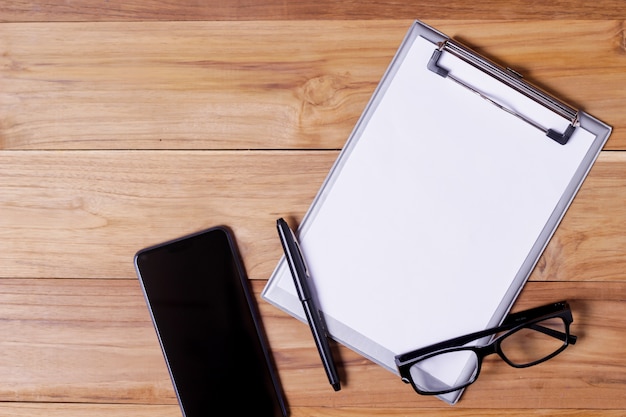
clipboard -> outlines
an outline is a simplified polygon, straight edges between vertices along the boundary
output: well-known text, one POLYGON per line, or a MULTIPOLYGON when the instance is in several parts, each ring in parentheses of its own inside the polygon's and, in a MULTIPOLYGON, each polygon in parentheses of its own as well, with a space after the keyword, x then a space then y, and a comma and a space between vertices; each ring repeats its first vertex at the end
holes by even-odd
MULTIPOLYGON (((514 71, 496 65, 426 24, 415 20, 303 220, 297 232, 319 307, 332 338, 398 375, 393 358, 398 354, 502 323, 612 131, 610 126, 529 84, 514 71)), ((288 267, 282 257, 262 293, 262 298, 298 319, 306 321, 288 267)), ((438 397, 453 405, 460 398, 462 390, 438 397)))

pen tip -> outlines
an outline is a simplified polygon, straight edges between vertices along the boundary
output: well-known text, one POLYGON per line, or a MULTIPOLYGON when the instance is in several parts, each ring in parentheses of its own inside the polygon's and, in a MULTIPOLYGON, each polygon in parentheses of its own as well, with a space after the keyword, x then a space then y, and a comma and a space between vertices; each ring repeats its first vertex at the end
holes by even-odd
POLYGON ((334 390, 335 391, 339 391, 341 388, 340 383, 338 382, 334 383, 333 382, 332 386, 334 390))

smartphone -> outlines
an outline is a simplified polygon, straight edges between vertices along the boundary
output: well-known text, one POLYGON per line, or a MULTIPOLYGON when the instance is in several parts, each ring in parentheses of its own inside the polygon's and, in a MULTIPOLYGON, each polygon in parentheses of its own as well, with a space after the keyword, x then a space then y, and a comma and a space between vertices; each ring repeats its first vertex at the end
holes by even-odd
POLYGON ((198 417, 232 415, 248 415, 274 417, 287 415, 286 405, 251 290, 232 234, 227 228, 219 226, 141 250, 134 256, 135 265, 182 412, 184 417, 198 417))

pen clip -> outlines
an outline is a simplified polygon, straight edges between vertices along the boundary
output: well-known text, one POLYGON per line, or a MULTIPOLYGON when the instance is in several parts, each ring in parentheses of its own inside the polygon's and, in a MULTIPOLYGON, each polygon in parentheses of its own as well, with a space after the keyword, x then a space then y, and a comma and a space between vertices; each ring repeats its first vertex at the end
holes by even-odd
POLYGON ((301 300, 309 300, 311 296, 310 290, 304 280, 308 280, 309 276, 308 268, 305 261, 297 239, 295 234, 284 219, 281 218, 277 220, 277 227, 287 263, 293 277, 297 292, 301 300))
POLYGON ((307 264, 301 249, 301 247, 298 240, 295 235, 295 234, 291 228, 289 228, 289 231, 291 235, 300 260, 301 260, 305 275, 305 278, 309 278, 310 276, 307 264))

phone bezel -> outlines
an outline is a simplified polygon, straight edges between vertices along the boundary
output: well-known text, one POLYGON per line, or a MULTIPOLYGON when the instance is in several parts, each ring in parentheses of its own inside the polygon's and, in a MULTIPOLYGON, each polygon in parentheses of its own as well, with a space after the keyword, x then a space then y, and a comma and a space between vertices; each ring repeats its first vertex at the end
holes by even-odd
POLYGON ((134 256, 134 265, 140 284, 144 298, 148 308, 153 326, 156 332, 161 350, 166 363, 167 367, 181 411, 186 416, 181 399, 180 390, 173 373, 163 341, 159 327, 154 315, 153 306, 147 292, 143 276, 140 269, 140 257, 144 254, 157 250, 161 250, 204 235, 214 233, 221 233, 225 236, 231 256, 237 271, 238 280, 238 287, 243 293, 246 302, 247 310, 253 322, 256 338, 261 348, 264 359, 264 366, 271 381, 273 397, 273 401, 280 411, 281 415, 285 417, 289 415, 286 400, 279 378, 278 374, 261 319, 260 313, 246 273, 245 268, 232 231, 227 226, 214 226, 141 249, 134 256))

